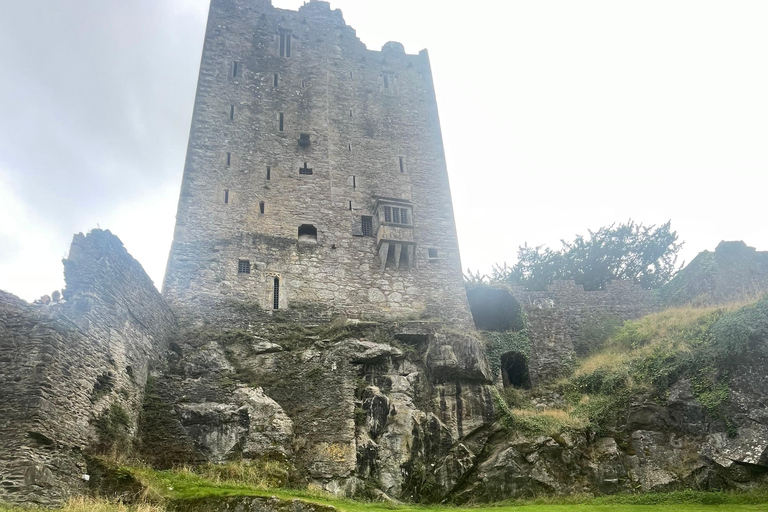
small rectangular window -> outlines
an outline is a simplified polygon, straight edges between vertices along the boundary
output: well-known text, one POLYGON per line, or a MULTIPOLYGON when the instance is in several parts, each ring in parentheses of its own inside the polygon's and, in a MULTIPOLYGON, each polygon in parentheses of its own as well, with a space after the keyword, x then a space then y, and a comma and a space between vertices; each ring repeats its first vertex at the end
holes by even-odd
POLYGON ((279 76, 276 72, 273 76, 273 87, 278 87, 279 80, 279 76))
POLYGON ((353 190, 356 189, 356 176, 353 175, 352 178, 352 182, 353 190))
POLYGON ((224 191, 224 203, 227 204, 229 203, 229 191, 230 190, 226 189, 224 191))
POLYGON ((278 130, 279 132, 283 132, 284 130, 284 113, 280 112, 278 115, 278 130))
POLYGON ((239 260, 238 263, 238 274, 249 274, 251 270, 251 265, 249 260, 239 260))
POLYGON ((269 166, 267 166, 266 171, 266 180, 271 180, 271 167, 269 166))
POLYGON ((229 152, 227 152, 226 163, 227 166, 230 166, 231 164, 231 153, 229 152))
POLYGON ((313 174, 313 170, 312 168, 308 168, 307 163, 308 162, 304 162, 304 164, 303 168, 299 168, 299 174, 302 175, 311 175, 313 174))
POLYGON ((233 64, 233 77, 238 77, 239 69, 239 64, 236 60, 233 64))
POLYGON ((230 107, 230 120, 233 120, 234 118, 234 111, 235 107, 236 106, 232 105, 230 107))
POLYGON ((262 201, 259 204, 259 209, 261 214, 264 214, 265 212, 265 203, 266 202, 262 201))
POLYGON ((302 79, 301 82, 301 87, 304 88, 306 84, 304 79, 302 79))
POLYGON ((428 251, 428 255, 429 259, 437 259, 438 257, 438 250, 435 248, 429 248, 428 251))
POLYGON ((373 236, 373 232, 372 217, 370 216, 362 216, 361 218, 362 228, 362 232, 363 236, 369 237, 373 236))
POLYGON ((385 218, 385 222, 392 222, 392 208, 389 206, 385 206, 384 209, 385 218))
POLYGON ((348 203, 348 207, 350 211, 353 209, 352 201, 349 201, 348 203))
POLYGON ((399 161, 399 168, 401 173, 404 173, 405 171, 405 158, 404 156, 400 156, 398 157, 399 161))

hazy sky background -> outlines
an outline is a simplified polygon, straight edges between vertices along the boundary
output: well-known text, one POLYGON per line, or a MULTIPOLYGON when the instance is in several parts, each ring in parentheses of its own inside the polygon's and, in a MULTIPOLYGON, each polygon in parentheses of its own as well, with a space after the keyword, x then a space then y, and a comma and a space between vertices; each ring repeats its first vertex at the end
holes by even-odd
MULTIPOLYGON (((685 260, 725 239, 742 239, 761 250, 768 250, 768 6, 766 0, 560 1, 336 0, 332 2, 371 50, 390 40, 401 41, 409 54, 429 48, 440 112, 464 267, 488 272, 494 262, 514 261, 519 244, 558 244, 558 240, 630 218, 649 224, 671 220, 685 244, 685 260)), ((116 233, 160 288, 172 235, 208 6, 207 0, 133 0, 126 2, 95 0, 0 0, 0 287, 31 300, 63 286, 61 258, 66 256, 73 233, 99 226, 116 233)), ((276 7, 298 9, 303 0, 272 0, 276 7)))

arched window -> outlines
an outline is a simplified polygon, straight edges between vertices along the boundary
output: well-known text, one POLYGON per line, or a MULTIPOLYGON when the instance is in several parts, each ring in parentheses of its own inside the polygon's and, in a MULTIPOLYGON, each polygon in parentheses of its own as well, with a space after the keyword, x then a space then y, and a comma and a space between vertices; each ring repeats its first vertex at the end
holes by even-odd
POLYGON ((298 229, 298 242, 317 243, 317 231, 316 227, 310 224, 302 224, 298 229))

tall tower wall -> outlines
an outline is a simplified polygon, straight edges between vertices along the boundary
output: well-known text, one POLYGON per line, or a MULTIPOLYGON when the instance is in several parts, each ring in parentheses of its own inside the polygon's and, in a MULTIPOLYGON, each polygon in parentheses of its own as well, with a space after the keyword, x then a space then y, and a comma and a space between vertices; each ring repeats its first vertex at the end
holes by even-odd
POLYGON ((368 50, 336 10, 324 1, 311 1, 296 11, 275 9, 268 0, 212 0, 211 4, 174 237, 164 284, 164 295, 182 318, 201 320, 225 311, 233 303, 257 305, 264 311, 322 306, 329 312, 357 316, 394 318, 422 315, 440 317, 457 325, 472 325, 464 287, 438 114, 427 51, 408 56, 399 43, 387 43, 380 52, 368 50))

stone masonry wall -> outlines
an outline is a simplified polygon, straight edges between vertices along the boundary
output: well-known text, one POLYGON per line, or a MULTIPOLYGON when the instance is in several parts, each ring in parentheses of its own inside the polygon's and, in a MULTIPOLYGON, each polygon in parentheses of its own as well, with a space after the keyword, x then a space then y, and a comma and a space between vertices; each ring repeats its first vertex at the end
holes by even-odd
POLYGON ((407 56, 399 43, 387 43, 380 52, 368 50, 336 10, 326 2, 312 0, 297 11, 276 9, 266 0, 212 0, 211 5, 173 243, 162 293, 180 316, 198 323, 232 318, 231 304, 250 304, 270 313, 274 308, 274 281, 279 279, 278 309, 324 305, 325 314, 393 318, 421 315, 438 316, 458 326, 472 326, 464 289, 435 95, 427 52, 407 56), (408 212, 408 225, 385 221, 384 206, 398 204, 408 212), (301 225, 312 225, 317 231, 316 240, 297 240, 301 225), (371 216, 372 232, 363 237, 362 216, 371 216), (238 272, 239 260, 248 261, 250 272, 238 272), (290 56, 281 56, 281 43, 284 50, 290 40, 290 56), (300 134, 309 136, 309 145, 299 144, 300 134), (298 172, 303 167, 311 168, 311 175, 298 172))
POLYGON ((137 261, 129 255, 118 238, 107 231, 95 230, 86 235, 75 235, 68 259, 64 260, 66 288, 63 301, 46 305, 29 303, 0 291, 0 460, 0 502, 35 503, 48 504, 58 502, 85 487, 86 462, 83 455, 100 442, 93 421, 116 407, 128 414, 128 434, 133 432, 149 368, 165 349, 168 337, 175 326, 174 316, 137 261))
POLYGON ((530 367, 531 380, 533 385, 542 380, 559 376, 574 358, 574 345, 580 341, 582 326, 594 316, 608 314, 618 317, 621 321, 641 317, 657 310, 659 306, 657 298, 653 292, 628 281, 617 280, 608 284, 604 290, 586 291, 572 281, 557 281, 545 291, 526 291, 522 289, 513 289, 513 294, 526 312, 530 339, 532 345, 530 367))

